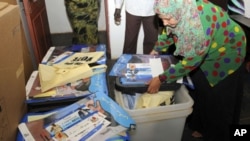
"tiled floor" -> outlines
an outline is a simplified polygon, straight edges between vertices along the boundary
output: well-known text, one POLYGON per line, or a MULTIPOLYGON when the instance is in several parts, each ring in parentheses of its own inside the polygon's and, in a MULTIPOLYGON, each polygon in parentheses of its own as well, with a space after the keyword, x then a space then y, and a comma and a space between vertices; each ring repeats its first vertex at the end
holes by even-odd
MULTIPOLYGON (((241 112, 240 124, 250 124, 250 73, 245 73, 245 80, 244 87, 245 85, 244 92, 244 96, 243 96, 241 112)), ((70 45, 71 41, 72 34, 54 34, 56 35, 52 35, 52 42, 54 46, 57 46, 70 45)), ((191 137, 191 132, 192 132, 189 128, 185 126, 182 138, 182 141, 202 141, 202 139, 196 139, 191 137)), ((106 45, 106 32, 100 32, 99 37, 100 43, 105 43, 106 45)), ((111 88, 111 90, 114 83, 113 81, 111 77, 111 80, 110 78, 108 84, 111 88)), ((114 95, 111 92, 110 96, 113 98, 114 95)), ((110 56, 109 52, 107 53, 108 57, 110 56)), ((107 64, 108 66, 112 64, 108 64, 107 64)), ((112 63, 112 61, 110 62, 112 63)))

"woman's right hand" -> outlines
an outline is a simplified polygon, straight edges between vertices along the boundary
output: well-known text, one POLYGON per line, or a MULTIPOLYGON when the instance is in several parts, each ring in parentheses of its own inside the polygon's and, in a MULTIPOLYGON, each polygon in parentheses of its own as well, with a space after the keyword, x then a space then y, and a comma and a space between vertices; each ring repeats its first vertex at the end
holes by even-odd
POLYGON ((121 9, 117 9, 116 7, 114 15, 115 24, 117 25, 120 25, 121 19, 121 9))
POLYGON ((160 77, 155 77, 152 79, 148 82, 147 81, 148 87, 147 92, 151 94, 157 93, 159 90, 161 83, 160 79, 158 78, 160 77))

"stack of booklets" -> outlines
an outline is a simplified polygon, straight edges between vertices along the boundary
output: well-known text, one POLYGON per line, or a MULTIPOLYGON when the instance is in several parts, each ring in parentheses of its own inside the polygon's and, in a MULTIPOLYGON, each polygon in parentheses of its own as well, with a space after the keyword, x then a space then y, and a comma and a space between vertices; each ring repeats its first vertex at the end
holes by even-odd
MULTIPOLYGON (((78 52, 72 51, 72 47, 51 47, 41 63, 38 69, 33 72, 26 86, 27 103, 29 108, 28 113, 21 122, 18 127, 19 131, 18 138, 17 136, 18 141, 100 141, 129 140, 128 130, 134 130, 136 125, 134 121, 123 108, 122 108, 108 96, 108 92, 106 78, 106 66, 105 45, 99 45, 96 52, 78 52)), ((73 49, 79 49, 79 45, 73 49)))
MULTIPOLYGON (((171 55, 153 55, 133 54, 122 54, 115 63, 111 70, 109 74, 111 76, 116 76, 116 81, 115 83, 116 89, 124 93, 128 94, 141 93, 145 93, 147 90, 147 82, 153 78, 161 74, 166 70, 175 65, 179 60, 173 56, 171 55)), ((162 83, 161 88, 160 86, 160 91, 164 91, 175 90, 179 88, 180 88, 181 84, 180 83, 176 81, 177 82, 168 82, 162 83)))
POLYGON ((124 54, 119 57, 119 58, 114 65, 110 73, 111 76, 116 76, 121 77, 121 80, 123 84, 141 84, 146 82, 151 79, 155 76, 160 74, 164 72, 163 71, 167 69, 172 65, 176 64, 178 60, 172 56, 170 55, 153 55, 133 54, 124 54))
POLYGON ((38 118, 31 120, 27 122, 21 122, 18 127, 19 131, 20 131, 17 138, 20 141, 24 140, 29 141, 113 141, 118 140, 125 141, 129 140, 129 136, 126 131, 130 130, 135 129, 135 123, 133 119, 129 116, 127 112, 123 109, 115 102, 105 94, 100 91, 90 95, 70 105, 48 114, 44 114, 42 118, 38 118), (118 124, 111 123, 111 118, 117 123, 118 124))
MULTIPOLYGON (((33 71, 26 85, 26 102, 28 106, 28 111, 31 112, 45 111, 61 107, 72 103, 98 90, 100 86, 106 87, 106 56, 105 52, 106 50, 106 46, 102 44, 99 44, 96 52, 74 52, 71 46, 52 47, 50 48, 39 66, 38 70, 33 71)), ((107 93, 107 90, 104 91, 107 93)))

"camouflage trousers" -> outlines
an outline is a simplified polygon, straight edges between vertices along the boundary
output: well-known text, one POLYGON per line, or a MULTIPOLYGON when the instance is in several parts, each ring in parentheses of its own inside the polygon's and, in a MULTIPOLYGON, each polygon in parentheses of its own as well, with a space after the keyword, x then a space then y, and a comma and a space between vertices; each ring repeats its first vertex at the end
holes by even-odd
POLYGON ((97 35, 98 31, 98 27, 99 7, 99 0, 65 0, 65 4, 66 10, 67 15, 73 31, 73 35, 72 44, 81 44, 94 45, 98 44, 98 37, 97 35))

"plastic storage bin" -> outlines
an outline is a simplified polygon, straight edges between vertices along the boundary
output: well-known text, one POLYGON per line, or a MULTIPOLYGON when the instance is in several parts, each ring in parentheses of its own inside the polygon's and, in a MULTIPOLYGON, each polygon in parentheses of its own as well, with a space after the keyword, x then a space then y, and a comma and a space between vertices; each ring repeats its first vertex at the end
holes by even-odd
POLYGON ((120 91, 115 90, 115 98, 118 104, 126 110, 132 117, 135 121, 137 126, 136 125, 136 130, 131 132, 130 134, 131 138, 131 141, 181 141, 182 136, 187 116, 191 114, 192 110, 193 103, 193 99, 189 96, 188 91, 183 84, 178 90, 176 90, 174 95, 175 97, 175 104, 171 105, 161 106, 152 108, 140 109, 135 109, 131 110, 125 107, 122 97, 122 95, 120 91))

